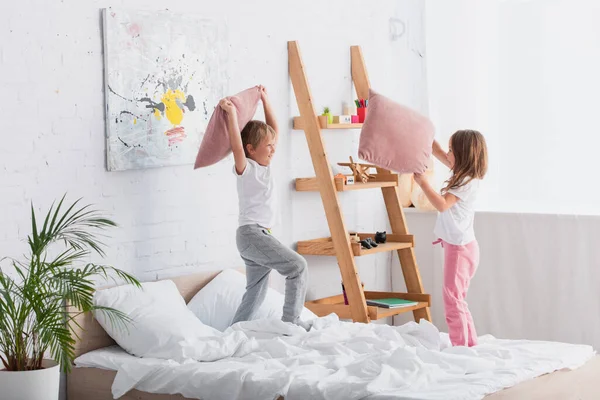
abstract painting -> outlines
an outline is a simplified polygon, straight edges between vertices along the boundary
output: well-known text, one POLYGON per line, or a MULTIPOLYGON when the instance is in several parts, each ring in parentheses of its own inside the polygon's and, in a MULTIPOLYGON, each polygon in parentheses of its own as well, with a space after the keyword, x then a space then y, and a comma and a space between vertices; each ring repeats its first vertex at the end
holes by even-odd
POLYGON ((225 25, 212 20, 164 11, 131 11, 103 9, 107 148, 107 168, 111 171, 158 167, 193 163, 202 137, 214 108, 227 91, 228 73, 228 56, 225 25))

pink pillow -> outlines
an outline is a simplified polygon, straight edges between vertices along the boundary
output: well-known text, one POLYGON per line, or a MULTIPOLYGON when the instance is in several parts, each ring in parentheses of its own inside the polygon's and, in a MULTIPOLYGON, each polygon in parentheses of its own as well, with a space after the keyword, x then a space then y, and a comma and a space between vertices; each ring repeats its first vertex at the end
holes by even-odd
POLYGON ((427 168, 428 161, 432 152, 432 144, 434 136, 434 127, 430 120, 411 109, 401 105, 382 95, 370 89, 369 94, 367 113, 361 132, 359 146, 359 157, 364 160, 380 167, 401 173, 423 173, 427 168))
MULTIPOLYGON (((227 129, 227 120, 226 113, 217 105, 208 124, 195 161, 194 169, 209 166, 218 162, 226 157, 231 151, 230 141, 227 129)), ((258 87, 252 87, 237 94, 229 98, 236 107, 239 127, 241 131, 249 121, 254 117, 260 98, 260 93, 258 87)))

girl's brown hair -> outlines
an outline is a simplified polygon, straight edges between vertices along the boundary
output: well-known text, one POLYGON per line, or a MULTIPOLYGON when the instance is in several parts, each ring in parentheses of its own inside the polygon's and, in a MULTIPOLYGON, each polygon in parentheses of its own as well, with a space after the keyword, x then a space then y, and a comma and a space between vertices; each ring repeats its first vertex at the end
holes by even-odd
POLYGON ((475 130, 459 130, 453 134, 450 140, 450 146, 455 158, 453 169, 453 174, 447 182, 446 180, 446 186, 442 189, 442 193, 446 193, 449 189, 455 189, 465 185, 473 179, 482 179, 485 175, 487 171, 488 159, 486 142, 482 134, 475 130))
POLYGON ((247 145, 250 144, 253 148, 257 148, 263 139, 268 133, 273 137, 277 136, 272 127, 264 122, 256 120, 250 120, 246 125, 241 132, 242 143, 246 157, 250 157, 249 156, 247 145))

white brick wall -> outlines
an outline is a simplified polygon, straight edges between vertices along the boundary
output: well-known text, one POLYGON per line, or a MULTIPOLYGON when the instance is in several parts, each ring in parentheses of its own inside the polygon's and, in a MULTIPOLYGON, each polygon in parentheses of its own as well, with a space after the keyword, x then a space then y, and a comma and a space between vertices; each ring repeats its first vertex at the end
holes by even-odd
MULTIPOLYGON (((2 4, 0 15, 0 109, 3 117, 0 156, 0 256, 20 257, 26 250, 24 240, 30 229, 28 206, 34 200, 37 210, 46 210, 52 201, 67 191, 71 200, 79 197, 107 211, 119 224, 110 237, 107 261, 146 280, 205 269, 242 266, 235 248, 237 200, 230 160, 209 168, 195 171, 189 166, 111 173, 105 170, 105 142, 102 45, 100 9, 107 7, 154 10, 165 9, 166 3, 160 1, 24 0, 2 4)), ((213 18, 227 18, 232 60, 230 90, 234 92, 261 82, 269 88, 283 131, 274 167, 280 188, 282 223, 275 231, 282 241, 291 246, 298 240, 328 234, 319 196, 312 193, 295 193, 290 184, 295 177, 314 175, 303 133, 289 130, 291 117, 297 110, 287 71, 287 40, 299 39, 317 109, 327 105, 335 112, 341 112, 341 101, 354 98, 350 78, 349 45, 362 44, 372 85, 386 94, 426 112, 424 63, 415 50, 423 53, 423 4, 417 0, 378 0, 376 7, 368 0, 346 0, 283 2, 273 0, 208 2, 204 0, 169 3, 169 10, 213 18), (390 39, 390 17, 407 21, 407 34, 394 41, 390 39)), ((385 229, 385 211, 379 192, 342 194, 341 198, 349 227, 368 230, 385 229)), ((309 262, 311 275, 310 298, 338 292, 339 273, 334 259, 310 257, 309 262)), ((376 289, 387 289, 390 284, 390 255, 378 255, 358 261, 364 283, 376 289)), ((358 132, 324 132, 331 162, 344 161, 357 151, 358 132)))

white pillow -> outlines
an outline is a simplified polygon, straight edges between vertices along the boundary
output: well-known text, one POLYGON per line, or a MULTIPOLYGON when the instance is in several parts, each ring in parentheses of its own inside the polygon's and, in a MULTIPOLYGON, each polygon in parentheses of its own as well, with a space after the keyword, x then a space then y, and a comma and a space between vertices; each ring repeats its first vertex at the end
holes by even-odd
POLYGON ((186 306, 185 302, 174 283, 170 279, 162 281, 143 283, 141 289, 131 285, 120 286, 96 291, 94 295, 94 302, 96 306, 110 307, 123 312, 132 320, 123 327, 123 324, 112 324, 107 312, 95 311, 95 317, 108 334, 125 350, 130 354, 141 357, 150 357, 183 361, 189 354, 189 344, 202 337, 221 336, 220 332, 202 323, 186 306))
MULTIPOLYGON (((244 274, 234 269, 226 269, 219 274, 196 294, 188 304, 188 308, 205 324, 222 331, 229 327, 242 300, 246 285, 246 278, 244 274)), ((283 313, 284 295, 269 287, 265 299, 253 319, 272 318, 281 319, 283 313)), ((315 319, 316 315, 305 307, 299 317, 304 320, 315 319)))

